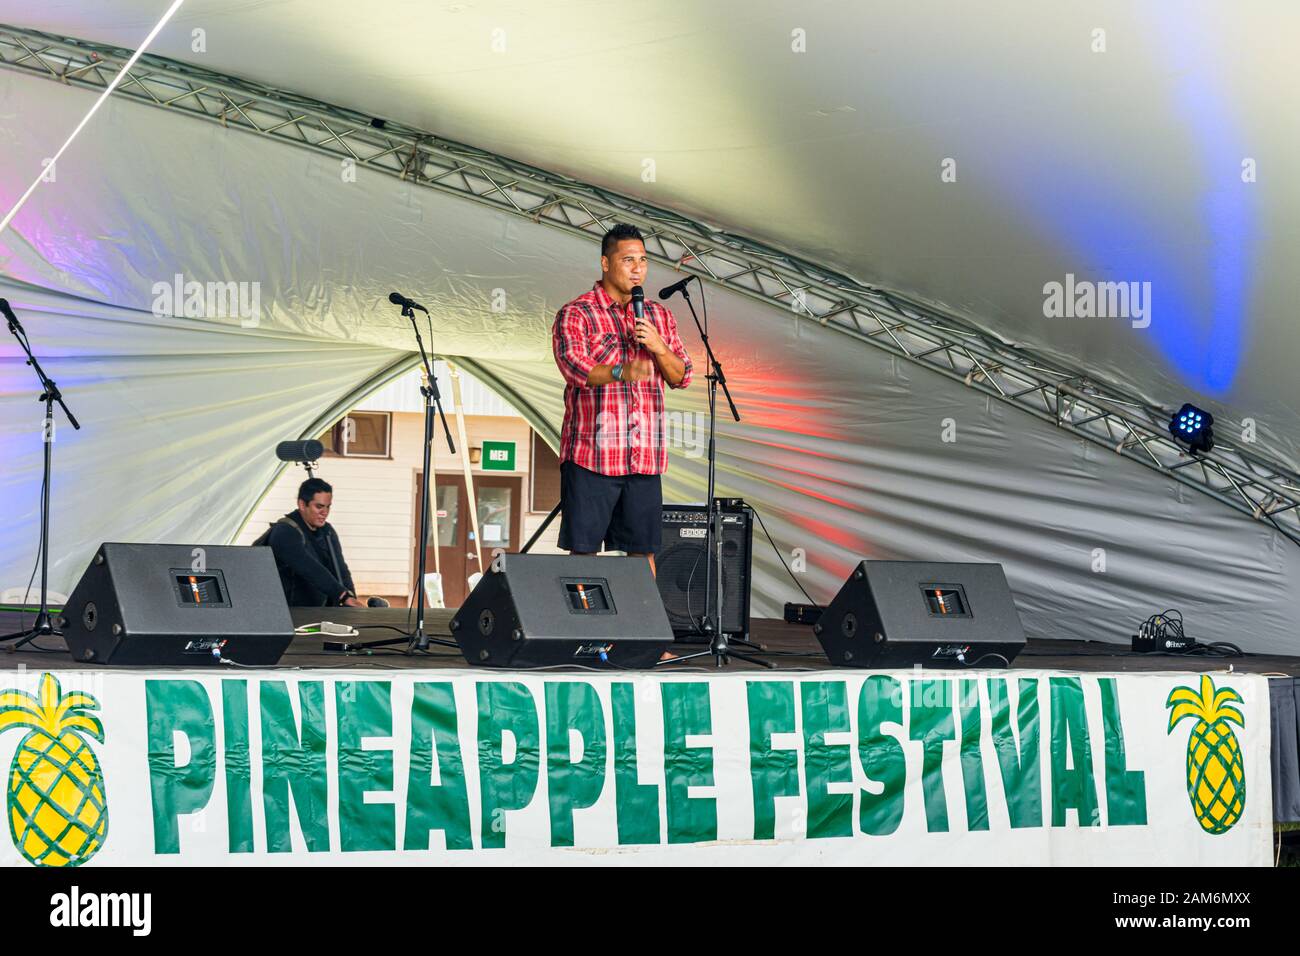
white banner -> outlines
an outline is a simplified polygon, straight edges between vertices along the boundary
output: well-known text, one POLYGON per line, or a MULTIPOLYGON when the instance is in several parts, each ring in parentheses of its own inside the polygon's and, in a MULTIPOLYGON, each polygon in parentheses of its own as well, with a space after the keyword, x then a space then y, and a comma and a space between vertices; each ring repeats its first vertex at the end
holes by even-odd
POLYGON ((682 863, 1267 865, 1273 862, 1268 690, 1264 677, 1235 674, 1120 675, 966 671, 570 675, 530 672, 357 670, 9 672, 0 685, 0 760, 9 761, 6 792, 9 838, 0 836, 0 864, 27 865, 682 863))

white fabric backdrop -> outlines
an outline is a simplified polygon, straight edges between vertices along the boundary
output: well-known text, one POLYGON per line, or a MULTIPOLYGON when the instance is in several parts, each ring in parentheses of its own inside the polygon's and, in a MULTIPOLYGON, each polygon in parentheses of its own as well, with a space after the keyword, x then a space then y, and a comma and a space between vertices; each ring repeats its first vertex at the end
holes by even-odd
MULTIPOLYGON (((1262 446, 1300 469, 1300 337, 1295 336, 1300 178, 1291 174, 1300 142, 1300 71, 1292 39, 1300 33, 1300 5, 1288 0, 1227 4, 1213 0, 1094 0, 1086 4, 915 2, 744 0, 665 0, 614 16, 590 1, 435 3, 418 0, 277 0, 271 3, 188 0, 150 51, 414 126, 680 211, 830 265, 858 279, 938 302, 1006 337, 1078 363, 1161 404, 1200 400, 1227 426, 1252 417, 1262 446), (1120 320, 1044 318, 1042 287, 1069 274, 1092 281, 1150 281, 1155 320, 1144 330, 1120 320)), ((0 21, 133 48, 167 5, 160 0, 0 0, 0 21)))
MULTIPOLYGON (((399 288, 431 307, 437 352, 474 359, 523 396, 531 411, 559 421, 559 379, 549 359, 549 327, 556 306, 587 288, 597 275, 597 251, 588 242, 374 174, 345 183, 336 162, 130 103, 110 101, 0 242, 0 262, 9 276, 50 291, 0 288, 24 316, 33 343, 87 428, 57 432, 53 587, 69 589, 100 540, 228 541, 272 474, 274 442, 298 434, 409 348, 411 335, 385 300, 399 288), (257 282, 263 315, 257 329, 238 322, 151 316, 154 284, 179 274, 198 281, 257 282), (491 308, 496 289, 505 293, 505 310, 491 308)), ((1138 620, 1169 606, 1181 607, 1194 637, 1235 640, 1250 649, 1295 652, 1298 634, 1288 607, 1300 584, 1300 549, 1224 506, 934 376, 786 313, 725 293, 709 291, 714 338, 746 422, 723 430, 720 490, 755 502, 785 553, 802 548, 813 598, 827 599, 860 556, 1004 562, 1029 630, 1036 635, 1125 640, 1138 620), (955 426, 955 442, 941 440, 946 418, 955 426)), ((24 584, 35 556, 40 458, 39 414, 29 373, 8 341, 0 352, 0 488, 9 518, 0 529, 0 582, 24 584)), ((0 112, 8 157, 0 176, 5 195, 27 178, 87 107, 90 94, 0 73, 0 112)), ((771 614, 796 593, 759 534, 755 613, 771 614)), ((704 460, 676 448, 664 491, 670 500, 700 499, 704 460)), ((703 377, 669 408, 696 417, 704 411, 703 377)), ((699 365, 703 354, 683 312, 683 334, 699 365)), ((660 269, 646 284, 653 290, 670 277, 660 269)))

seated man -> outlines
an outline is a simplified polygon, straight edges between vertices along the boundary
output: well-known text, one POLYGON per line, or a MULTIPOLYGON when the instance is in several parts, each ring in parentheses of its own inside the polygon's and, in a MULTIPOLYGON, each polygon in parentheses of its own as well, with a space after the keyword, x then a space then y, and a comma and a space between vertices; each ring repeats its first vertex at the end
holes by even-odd
POLYGON ((322 479, 312 477, 303 482, 298 491, 297 509, 278 519, 255 543, 269 545, 272 549, 288 604, 299 607, 334 606, 365 607, 364 603, 357 599, 351 574, 343 557, 337 534, 327 520, 332 504, 332 487, 322 479))

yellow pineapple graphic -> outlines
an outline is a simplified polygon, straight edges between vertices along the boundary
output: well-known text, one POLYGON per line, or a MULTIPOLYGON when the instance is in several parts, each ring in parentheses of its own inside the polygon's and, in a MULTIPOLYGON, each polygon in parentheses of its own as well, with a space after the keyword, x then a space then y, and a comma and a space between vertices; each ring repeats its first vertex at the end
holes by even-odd
POLYGON ((14 690, 0 692, 0 733, 14 726, 29 729, 18 746, 10 768, 7 805, 11 834, 16 848, 31 863, 41 866, 76 866, 85 862, 101 848, 107 834, 108 820, 104 782, 95 752, 85 740, 85 734, 102 743, 104 738, 101 721, 87 712, 100 708, 94 696, 76 691, 63 696, 58 680, 46 672, 42 678, 36 695, 14 690))
POLYGON ((1244 727, 1243 715, 1231 702, 1242 703, 1242 697, 1232 688, 1216 690, 1209 675, 1202 675, 1199 693, 1188 687, 1176 687, 1169 696, 1165 705, 1171 709, 1168 732, 1187 717, 1197 718, 1187 743, 1187 788, 1195 818, 1208 834, 1224 834, 1241 818, 1246 797, 1242 749, 1229 723, 1244 727))

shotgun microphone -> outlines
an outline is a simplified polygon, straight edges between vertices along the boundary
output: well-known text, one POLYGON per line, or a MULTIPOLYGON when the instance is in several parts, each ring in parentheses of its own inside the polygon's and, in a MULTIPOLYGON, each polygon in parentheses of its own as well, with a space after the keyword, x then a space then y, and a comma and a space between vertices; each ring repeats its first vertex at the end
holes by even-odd
POLYGON ((299 441, 285 441, 278 443, 275 450, 277 458, 282 461, 291 462, 314 462, 320 459, 324 452, 323 443, 318 440, 303 440, 299 441))

